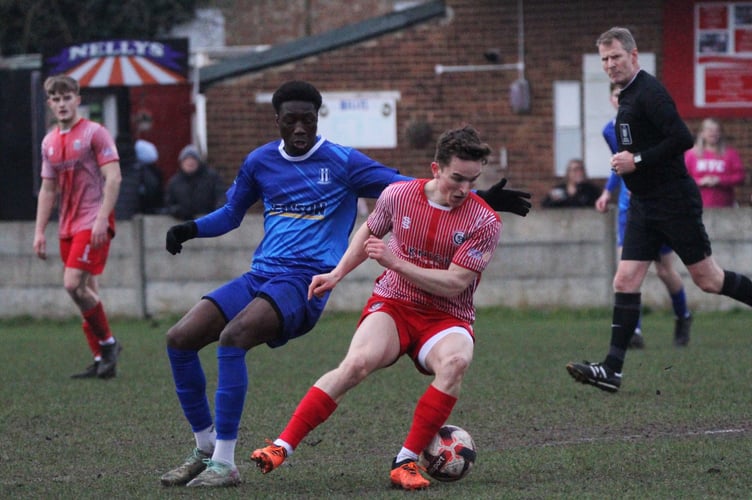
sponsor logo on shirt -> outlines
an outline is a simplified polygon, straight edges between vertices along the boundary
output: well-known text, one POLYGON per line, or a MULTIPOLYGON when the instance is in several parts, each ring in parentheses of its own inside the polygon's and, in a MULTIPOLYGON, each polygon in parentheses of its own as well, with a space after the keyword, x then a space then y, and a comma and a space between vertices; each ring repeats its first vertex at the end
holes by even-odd
POLYGON ((439 268, 447 268, 451 262, 451 257, 447 258, 440 254, 441 253, 430 252, 420 248, 412 247, 403 247, 403 253, 413 260, 418 260, 423 263, 430 266, 435 266, 439 268))
POLYGON ((277 215, 286 217, 319 219, 323 218, 327 205, 325 201, 312 204, 299 204, 295 203, 289 204, 271 204, 269 215, 277 215))

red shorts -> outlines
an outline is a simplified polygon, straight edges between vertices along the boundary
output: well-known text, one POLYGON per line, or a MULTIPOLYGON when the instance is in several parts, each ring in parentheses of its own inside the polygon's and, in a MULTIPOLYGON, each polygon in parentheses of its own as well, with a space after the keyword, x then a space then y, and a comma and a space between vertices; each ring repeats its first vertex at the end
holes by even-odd
POLYGON ((452 333, 466 334, 474 343, 474 333, 471 325, 453 316, 441 311, 416 308, 399 301, 378 296, 372 295, 364 307, 359 322, 372 313, 377 312, 383 312, 389 315, 395 322, 399 337, 400 345, 400 355, 408 354, 419 371, 425 374, 431 374, 425 367, 425 358, 434 342, 440 340, 445 334, 452 333))
POLYGON ((106 243, 97 248, 91 247, 91 230, 85 230, 75 234, 70 238, 60 239, 60 249, 61 259, 66 267, 78 269, 88 272, 93 275, 99 275, 103 273, 108 256, 110 245, 111 237, 108 238, 106 243))

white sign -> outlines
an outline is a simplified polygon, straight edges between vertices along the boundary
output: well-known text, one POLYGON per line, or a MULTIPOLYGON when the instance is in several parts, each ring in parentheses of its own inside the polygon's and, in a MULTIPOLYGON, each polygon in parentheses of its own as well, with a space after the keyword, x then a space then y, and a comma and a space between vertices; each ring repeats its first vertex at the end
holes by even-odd
MULTIPOLYGON (((392 149, 397 147, 397 118, 396 107, 401 95, 399 91, 365 91, 361 92, 322 92, 322 105, 319 111, 318 133, 327 139, 343 145, 358 148, 392 149)), ((272 93, 258 93, 255 102, 271 102, 272 93)))
POLYGON ((336 93, 322 93, 323 102, 319 112, 318 130, 321 135, 330 140, 344 145, 359 148, 397 148, 397 111, 396 106, 400 96, 400 92, 338 92, 336 93))

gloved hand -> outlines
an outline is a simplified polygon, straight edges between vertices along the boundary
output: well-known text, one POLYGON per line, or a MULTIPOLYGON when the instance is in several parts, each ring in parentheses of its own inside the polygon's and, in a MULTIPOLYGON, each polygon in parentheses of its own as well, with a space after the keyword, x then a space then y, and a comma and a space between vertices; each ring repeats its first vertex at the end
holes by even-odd
POLYGON ((496 211, 503 212, 510 212, 523 217, 526 216, 532 206, 530 200, 531 194, 527 192, 507 189, 503 189, 507 182, 507 178, 502 178, 500 181, 487 190, 477 190, 477 194, 492 208, 496 211))
POLYGON ((193 221, 189 221, 173 226, 166 232, 166 250, 173 255, 181 252, 182 248, 182 243, 196 237, 198 231, 196 223, 193 221))

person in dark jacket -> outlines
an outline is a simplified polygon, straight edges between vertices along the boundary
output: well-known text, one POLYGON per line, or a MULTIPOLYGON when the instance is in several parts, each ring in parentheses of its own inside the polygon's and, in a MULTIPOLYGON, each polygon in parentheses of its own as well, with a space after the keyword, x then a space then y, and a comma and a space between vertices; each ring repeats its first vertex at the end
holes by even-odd
POLYGON ((577 158, 568 160, 564 182, 556 185, 546 196, 542 201, 542 206, 548 208, 564 208, 593 207, 600 194, 600 189, 588 180, 583 160, 577 158))
POLYGON ((182 149, 178 157, 179 165, 179 171, 171 177, 167 184, 165 192, 165 209, 166 213, 180 220, 190 220, 213 211, 225 203, 225 187, 218 173, 202 161, 198 149, 193 145, 188 145, 182 149))
POLYGON ((135 149, 137 161, 139 208, 140 213, 149 214, 162 213, 164 198, 162 179, 162 175, 158 165, 159 156, 157 148, 154 144, 143 139, 140 139, 135 142, 135 149))

